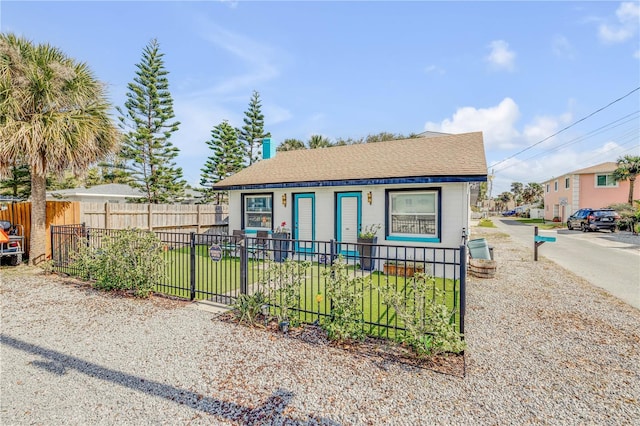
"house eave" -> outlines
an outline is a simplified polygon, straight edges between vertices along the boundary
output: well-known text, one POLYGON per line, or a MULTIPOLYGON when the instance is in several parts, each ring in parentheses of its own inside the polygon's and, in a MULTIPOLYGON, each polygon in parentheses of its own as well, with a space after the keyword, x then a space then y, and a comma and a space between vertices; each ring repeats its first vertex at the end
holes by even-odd
POLYGON ((234 185, 217 185, 212 188, 215 190, 245 190, 268 189, 279 189, 309 187, 356 186, 382 185, 403 184, 459 183, 464 182, 487 182, 487 175, 466 175, 464 176, 430 176, 408 177, 384 178, 355 179, 341 180, 306 181, 302 182, 281 182, 254 184, 234 185))

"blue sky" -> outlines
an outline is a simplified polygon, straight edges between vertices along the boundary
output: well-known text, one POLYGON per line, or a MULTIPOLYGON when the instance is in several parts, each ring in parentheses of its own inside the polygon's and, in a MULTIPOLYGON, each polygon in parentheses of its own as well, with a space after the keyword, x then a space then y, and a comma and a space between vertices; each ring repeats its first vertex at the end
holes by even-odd
POLYGON ((17 33, 37 43, 46 42, 89 64, 99 79, 107 84, 112 103, 121 107, 143 49, 152 38, 157 38, 164 56, 177 118, 182 124, 171 140, 180 150, 178 161, 188 182, 197 186, 209 150, 205 143, 213 127, 225 119, 239 127, 253 90, 260 92, 267 129, 278 143, 289 137, 307 140, 313 133, 332 138, 356 138, 383 131, 406 134, 428 130, 454 133, 483 131, 488 167, 495 172, 492 196, 509 189, 511 181, 540 182, 573 170, 616 159, 624 154, 640 155, 640 90, 577 124, 571 125, 640 87, 640 2, 262 2, 228 1, 175 2, 161 1, 60 2, 6 1, 0 2, 0 31, 17 33), (569 129, 540 142, 569 125, 569 129))

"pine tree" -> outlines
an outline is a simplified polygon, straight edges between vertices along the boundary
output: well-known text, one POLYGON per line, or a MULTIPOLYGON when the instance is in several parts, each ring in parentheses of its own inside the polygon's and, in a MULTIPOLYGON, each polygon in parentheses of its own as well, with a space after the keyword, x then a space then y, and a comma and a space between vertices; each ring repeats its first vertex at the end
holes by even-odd
POLYGON ((264 117, 261 111, 261 105, 260 96, 258 92, 254 90, 248 109, 245 113, 244 124, 240 133, 239 138, 245 149, 249 166, 259 159, 261 152, 262 138, 266 138, 271 136, 269 132, 264 133, 264 117))
POLYGON ((203 197, 205 202, 210 202, 216 199, 219 204, 221 200, 222 193, 214 191, 211 187, 213 184, 237 172, 243 168, 243 164, 245 152, 241 143, 238 139, 238 129, 233 128, 226 120, 214 127, 211 133, 212 138, 206 143, 213 152, 213 155, 208 157, 202 170, 200 185, 205 188, 203 197))
POLYGON ((28 165, 24 164, 15 164, 10 167, 7 177, 0 180, 0 195, 4 195, 23 198, 25 199, 29 197, 31 193, 31 174, 28 165))
POLYGON ((141 62, 136 64, 137 70, 133 82, 129 83, 125 110, 118 108, 121 129, 126 133, 120 156, 126 161, 131 179, 130 185, 142 190, 145 195, 140 201, 151 203, 178 202, 183 196, 186 183, 183 179, 182 169, 176 166, 174 160, 180 151, 169 140, 172 133, 178 130, 179 122, 174 120, 173 100, 169 91, 168 74, 164 67, 163 55, 159 50, 159 43, 154 39, 144 48, 141 62))

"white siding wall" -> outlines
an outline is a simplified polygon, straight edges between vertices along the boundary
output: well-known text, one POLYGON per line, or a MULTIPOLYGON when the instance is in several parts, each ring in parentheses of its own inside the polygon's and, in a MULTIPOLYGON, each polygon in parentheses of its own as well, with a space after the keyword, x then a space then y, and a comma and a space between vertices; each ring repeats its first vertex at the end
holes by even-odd
MULTIPOLYGON (((288 228, 292 226, 293 193, 315 193, 316 239, 326 241, 335 238, 335 212, 336 208, 335 193, 340 192, 362 192, 362 225, 377 224, 385 225, 385 189, 404 189, 411 188, 422 189, 441 188, 441 243, 423 243, 407 242, 407 245, 418 245, 452 247, 456 247, 460 245, 463 227, 469 232, 470 221, 469 192, 469 183, 447 183, 443 184, 394 185, 298 188, 284 190, 278 189, 247 191, 230 191, 229 200, 229 230, 241 229, 241 193, 247 194, 254 193, 273 192, 274 220, 274 227, 278 226, 282 221, 286 221, 288 228), (281 198, 283 193, 287 193, 287 207, 282 206, 281 198), (367 194, 370 190, 372 194, 372 205, 367 202, 367 194)), ((384 229, 379 229, 378 234, 378 244, 385 244, 384 237, 384 229)), ((394 245, 403 243, 398 241, 388 242, 394 245)))

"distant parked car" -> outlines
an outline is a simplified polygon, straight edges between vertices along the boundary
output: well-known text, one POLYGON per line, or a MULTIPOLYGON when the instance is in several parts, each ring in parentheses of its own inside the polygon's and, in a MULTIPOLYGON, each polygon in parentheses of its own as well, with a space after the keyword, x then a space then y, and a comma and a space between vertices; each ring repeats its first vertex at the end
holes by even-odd
POLYGON ((516 210, 511 210, 503 212, 502 211, 502 216, 512 216, 516 215, 516 210))
POLYGON ((586 208, 579 210, 570 216, 567 221, 567 228, 570 230, 578 228, 584 232, 591 231, 596 231, 605 229, 615 233, 618 229, 618 222, 621 218, 616 211, 612 209, 596 209, 586 208))

